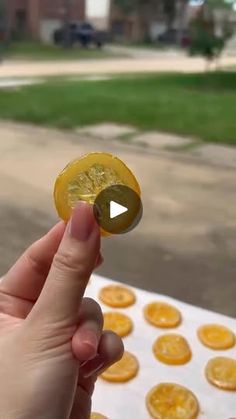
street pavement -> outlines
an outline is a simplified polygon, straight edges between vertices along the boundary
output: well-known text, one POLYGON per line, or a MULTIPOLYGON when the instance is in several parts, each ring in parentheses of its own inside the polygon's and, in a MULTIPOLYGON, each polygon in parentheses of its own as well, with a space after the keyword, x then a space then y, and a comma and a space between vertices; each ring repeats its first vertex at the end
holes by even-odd
MULTIPOLYGON (((114 279, 146 289, 169 295, 190 303, 234 316, 236 315, 236 262, 236 196, 235 192, 236 176, 236 166, 227 163, 227 159, 213 161, 208 159, 209 151, 205 154, 182 150, 177 151, 142 146, 139 133, 134 132, 134 139, 126 143, 118 138, 119 128, 107 126, 108 137, 104 125, 101 130, 92 128, 73 132, 2 122, 0 126, 0 256, 0 275, 4 273, 27 246, 47 231, 57 220, 52 194, 54 182, 57 175, 70 160, 85 153, 98 150, 109 151, 117 155, 127 163, 138 177, 143 191, 144 216, 140 225, 131 233, 102 240, 105 261, 99 272, 114 279), (113 131, 114 138, 110 138, 113 131)), ((165 144, 164 136, 160 144, 165 144)), ((230 154, 227 149, 226 156, 230 154)))
MULTIPOLYGON (((111 74, 165 72, 182 72, 186 73, 203 72, 206 70, 206 61, 198 57, 188 57, 184 52, 168 51, 156 51, 148 49, 108 46, 107 50, 117 54, 117 57, 97 60, 91 59, 70 60, 66 61, 61 60, 45 61, 31 61, 9 60, 3 61, 0 65, 0 78, 25 77, 40 77, 70 75, 111 74), (124 58, 118 56, 123 54, 124 58)), ((236 66, 236 56, 223 56, 220 62, 221 67, 229 67, 236 66)))

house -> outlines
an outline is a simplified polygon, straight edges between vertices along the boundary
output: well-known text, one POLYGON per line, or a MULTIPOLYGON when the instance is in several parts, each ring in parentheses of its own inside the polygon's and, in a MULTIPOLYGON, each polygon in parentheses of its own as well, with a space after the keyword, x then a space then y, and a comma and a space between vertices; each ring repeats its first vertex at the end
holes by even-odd
POLYGON ((7 17, 9 30, 15 37, 20 38, 28 37, 35 40, 41 40, 50 43, 53 31, 60 26, 62 21, 68 17, 72 20, 84 20, 86 15, 86 0, 68 0, 67 2, 64 0, 5 0, 6 2, 7 17))
POLYGON ((214 11, 215 32, 217 36, 223 36, 224 28, 227 21, 228 28, 230 28, 235 34, 236 26, 236 11, 232 10, 222 9, 216 8, 214 11))
MULTIPOLYGON (((163 7, 163 2, 159 1, 150 5, 144 3, 141 7, 143 8, 140 14, 135 11, 132 13, 126 13, 123 11, 116 5, 114 0, 111 0, 110 13, 110 29, 115 40, 121 41, 135 42, 143 40, 146 37, 156 40, 160 34, 164 32, 167 28, 166 18, 163 7)), ((175 22, 173 22, 173 29, 186 29, 187 23, 187 11, 185 10, 186 0, 177 0, 177 14, 175 22)))
POLYGON ((105 30, 106 32, 109 28, 109 22, 110 4, 110 0, 86 0, 86 19, 91 22, 94 26, 100 30, 105 30))

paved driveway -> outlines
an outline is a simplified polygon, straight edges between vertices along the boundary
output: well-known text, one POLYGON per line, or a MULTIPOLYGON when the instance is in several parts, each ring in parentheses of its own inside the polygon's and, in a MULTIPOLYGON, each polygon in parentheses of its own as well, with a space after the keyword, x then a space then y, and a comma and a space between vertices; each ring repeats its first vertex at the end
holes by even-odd
POLYGON ((0 123, 0 223, 1 227, 0 242, 0 274, 6 270, 25 247, 46 231, 57 219, 53 204, 52 193, 54 180, 59 171, 66 165, 69 160, 89 151, 100 150, 110 151, 118 155, 128 163, 137 175, 143 189, 144 216, 142 222, 136 230, 124 236, 110 238, 103 241, 105 261, 100 273, 143 288, 170 295, 191 303, 232 315, 236 314, 235 296, 236 292, 236 196, 235 192, 236 172, 233 168, 208 164, 199 156, 191 156, 187 153, 163 151, 152 153, 145 149, 118 142, 96 138, 90 138, 84 134, 65 132, 8 123, 0 123))

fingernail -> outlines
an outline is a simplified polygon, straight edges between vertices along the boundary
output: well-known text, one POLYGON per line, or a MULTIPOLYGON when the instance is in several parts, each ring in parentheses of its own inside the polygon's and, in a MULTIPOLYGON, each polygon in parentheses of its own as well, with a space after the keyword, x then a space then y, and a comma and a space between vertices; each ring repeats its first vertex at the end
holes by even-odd
POLYGON ((99 355, 97 357, 90 361, 85 365, 81 368, 81 372, 84 377, 84 378, 88 378, 94 375, 98 372, 104 367, 105 363, 101 358, 99 355))
POLYGON ((73 211, 72 216, 69 223, 68 229, 71 236, 79 241, 87 241, 90 236, 93 230, 95 223, 95 219, 94 219, 92 206, 88 204, 85 202, 79 202, 75 209, 73 211))
POLYGON ((83 344, 93 350, 97 353, 98 343, 98 338, 96 334, 94 332, 90 331, 86 331, 86 334, 84 331, 84 334, 82 342, 83 344))

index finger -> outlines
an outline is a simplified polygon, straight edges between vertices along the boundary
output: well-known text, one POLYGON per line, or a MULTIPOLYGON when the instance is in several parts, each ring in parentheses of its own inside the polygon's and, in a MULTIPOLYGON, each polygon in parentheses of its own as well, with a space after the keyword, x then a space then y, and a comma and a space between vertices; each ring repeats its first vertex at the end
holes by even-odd
POLYGON ((41 292, 50 268, 53 259, 61 241, 66 227, 65 222, 59 222, 56 226, 51 229, 45 236, 30 246, 3 278, 0 284, 0 291, 9 295, 32 302, 36 301, 41 292))

